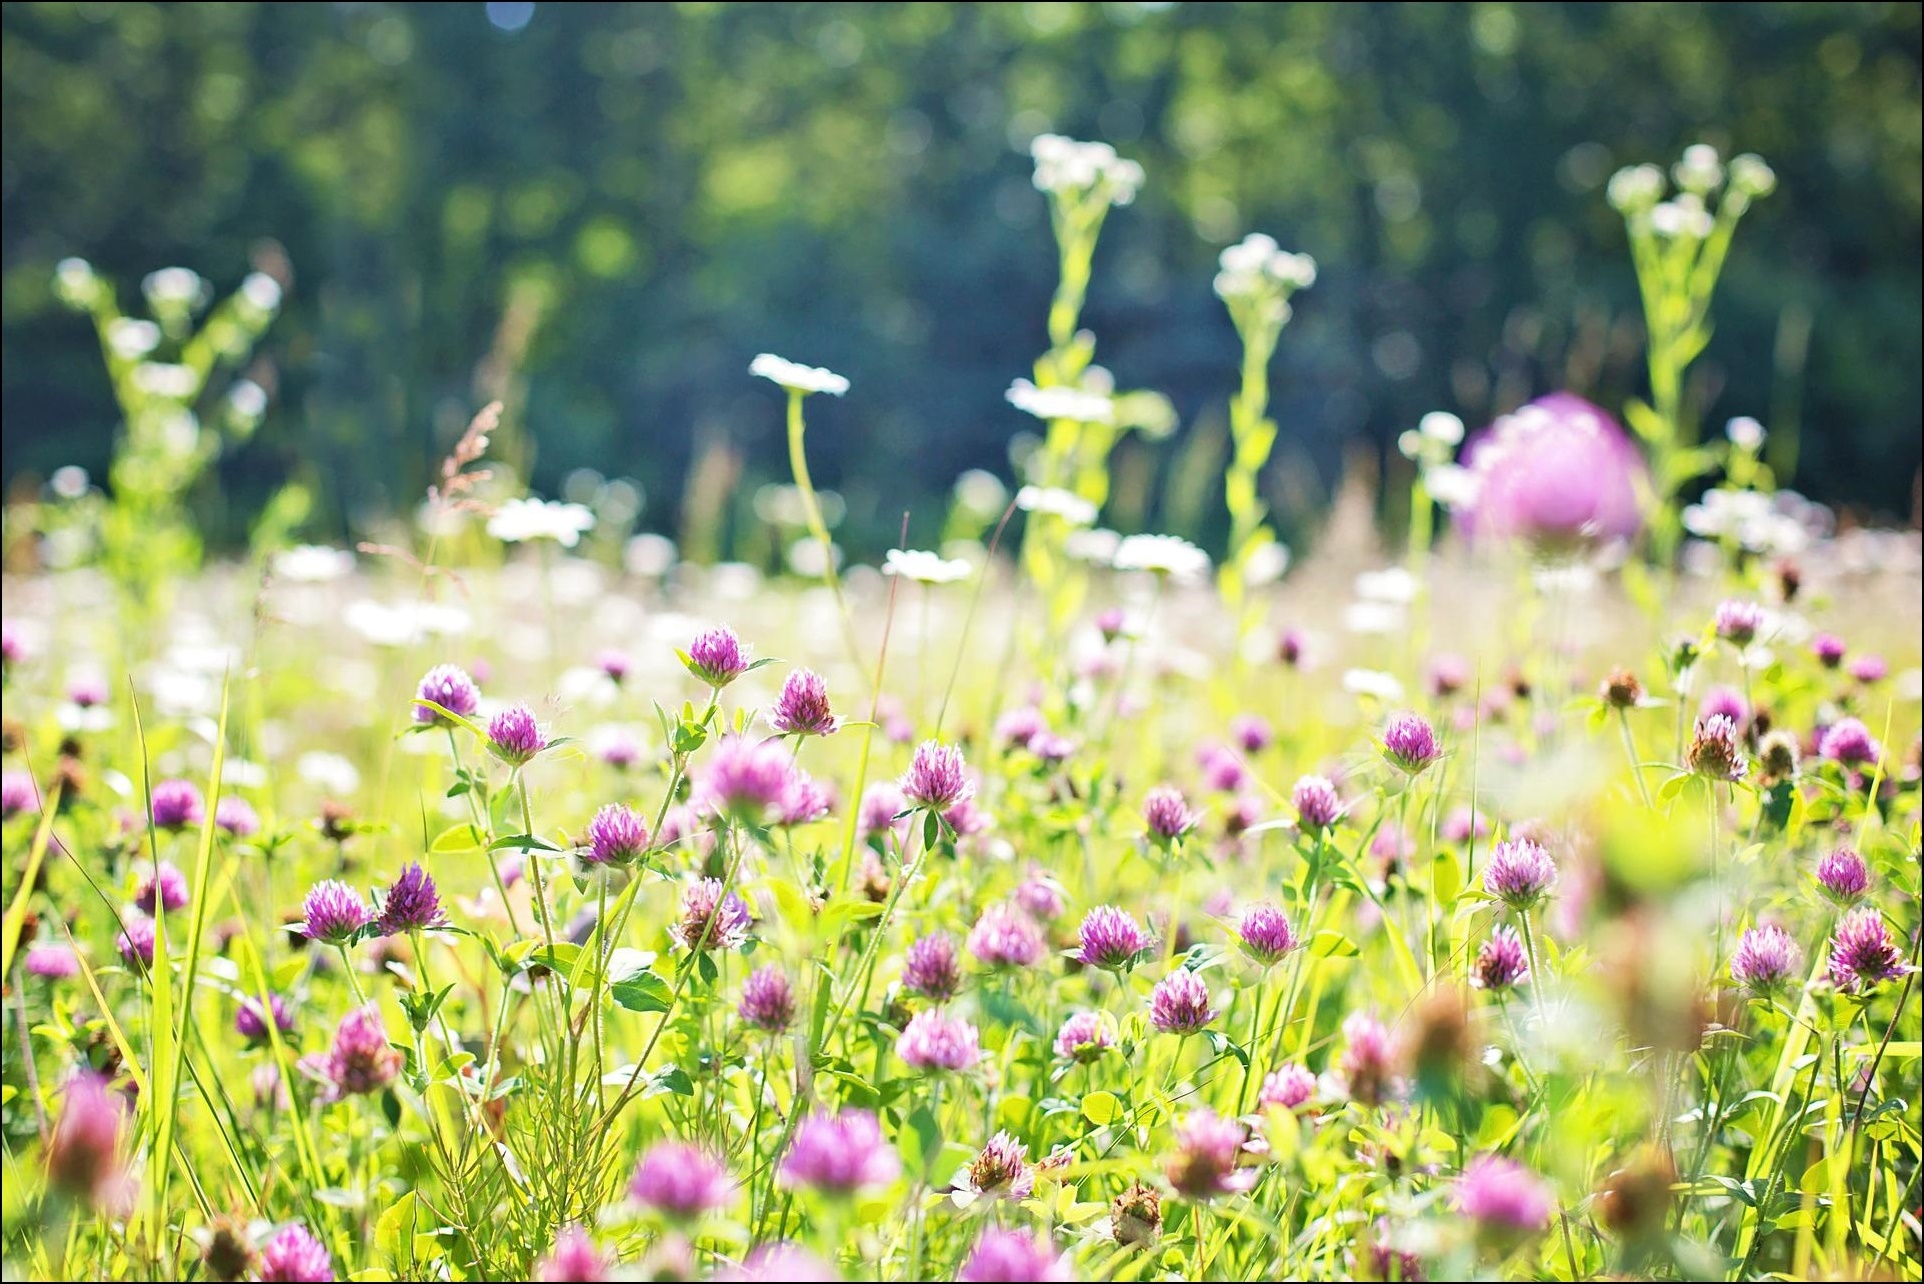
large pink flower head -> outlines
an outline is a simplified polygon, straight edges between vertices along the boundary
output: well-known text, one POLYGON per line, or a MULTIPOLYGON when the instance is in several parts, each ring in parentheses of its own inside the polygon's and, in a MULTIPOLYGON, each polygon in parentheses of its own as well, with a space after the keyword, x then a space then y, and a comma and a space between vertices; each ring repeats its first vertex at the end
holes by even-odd
POLYGON ((1115 1045, 1117 1037, 1114 1019, 1105 1012, 1079 1011, 1066 1018, 1058 1032, 1055 1043, 1055 1051, 1062 1059, 1088 1063, 1100 1059, 1104 1052, 1115 1045))
POLYGON ((1132 968, 1150 944, 1148 936, 1132 916, 1118 907, 1104 905, 1090 910, 1082 921, 1079 931, 1080 944, 1079 961, 1086 966, 1119 972, 1132 968))
POLYGON ((770 1033, 778 1033, 786 1029, 793 1019, 795 1006, 792 989, 786 973, 776 964, 769 964, 752 972, 744 982, 737 1014, 744 1023, 770 1033))
POLYGON ((940 1002, 950 999, 960 990, 962 978, 953 940, 945 935, 937 934, 919 938, 909 946, 902 981, 904 988, 940 1002))
POLYGON ((750 668, 748 650, 731 628, 719 626, 701 633, 690 644, 684 662, 689 671, 701 681, 718 690, 732 683, 750 668))
POLYGON ((734 1189, 725 1166, 700 1147, 673 1141, 658 1143, 643 1156, 630 1183, 630 1194, 639 1203, 674 1221, 691 1221, 727 1205, 734 1189))
MULTIPOLYGON (((442 664, 428 671, 419 682, 416 696, 463 718, 472 718, 478 707, 480 693, 475 683, 466 671, 452 664, 442 664)), ((439 725, 452 726, 450 719, 436 709, 418 703, 412 706, 413 719, 418 724, 425 726, 439 725)))
POLYGON ((153 786, 150 800, 154 825, 162 829, 177 830, 201 824, 204 814, 204 803, 200 790, 187 780, 171 779, 158 782, 153 786))
POLYGON ((1158 1031, 1184 1036, 1200 1032, 1218 1015, 1218 1011, 1210 1006, 1211 998, 1207 985, 1199 975, 1181 966, 1155 985, 1150 996, 1150 1021, 1158 1031))
POLYGON ((930 739, 923 742, 915 751, 909 768, 898 782, 904 796, 913 806, 938 812, 973 797, 976 788, 968 775, 960 748, 930 739))
POLYGON ((295 1223, 287 1226, 275 1234, 261 1250, 259 1272, 260 1280, 306 1284, 326 1284, 334 1279, 331 1258, 325 1246, 302 1225, 295 1223))
POLYGON ((332 1102, 353 1095, 364 1095, 380 1091, 397 1077, 403 1065, 403 1054, 390 1044, 377 1007, 370 1004, 350 1011, 340 1022, 330 1049, 315 1059, 303 1063, 317 1069, 325 1084, 323 1099, 332 1102))
POLYGON ((1779 926, 1768 924, 1747 930, 1741 939, 1731 962, 1731 972, 1734 979, 1747 990, 1758 995, 1769 995, 1782 991, 1795 982, 1803 959, 1802 952, 1794 939, 1779 926))
POLYGON ((124 1178, 119 1156, 119 1144, 126 1103, 110 1089, 107 1078, 91 1071, 80 1071, 68 1081, 59 1115, 47 1143, 46 1162, 50 1184, 65 1194, 93 1205, 117 1202, 124 1178))
POLYGON ((1540 1177, 1515 1162, 1499 1156, 1485 1154, 1469 1162, 1459 1180, 1453 1202, 1459 1212, 1478 1223, 1480 1229, 1505 1237, 1525 1235, 1540 1231, 1548 1224, 1553 1206, 1552 1194, 1540 1177))
POLYGON ((850 1196, 865 1188, 887 1185, 901 1173, 900 1159, 883 1138, 877 1116, 865 1110, 850 1109, 833 1116, 816 1114, 804 1119, 797 1129, 780 1173, 784 1184, 811 1188, 831 1195, 850 1196))
POLYGON ((998 903, 986 908, 968 935, 967 948, 982 964, 997 968, 1023 968, 1033 966, 1042 959, 1047 947, 1042 929, 1025 913, 1013 905, 998 903))
POLYGON ((1189 1114, 1176 1128, 1177 1151, 1166 1164, 1166 1176, 1179 1195, 1198 1201, 1245 1192, 1256 1182, 1257 1171, 1239 1165, 1248 1136, 1245 1126, 1238 1120, 1217 1115, 1214 1111, 1203 1107, 1189 1114))
POLYGON ((1297 1110, 1311 1103, 1316 1092, 1317 1082, 1315 1075, 1304 1066, 1292 1062, 1284 1065, 1266 1076, 1259 1092, 1259 1103, 1263 1106, 1297 1110))
POLYGON ((785 681, 777 701, 770 714, 770 721, 778 733, 784 734, 824 736, 832 734, 840 728, 842 719, 834 715, 829 702, 825 680, 811 670, 805 668, 792 671, 785 681))
POLYGON ((1150 841, 1167 848, 1195 827, 1198 817, 1188 804, 1180 790, 1173 786, 1163 785, 1150 790, 1143 801, 1143 817, 1150 841))
POLYGON ((898 1055, 912 1068, 928 1073, 958 1072, 973 1067, 983 1055, 976 1026, 966 1020, 947 1016, 938 1008, 930 1008, 916 1014, 899 1035, 896 1045, 898 1055))
POLYGON ((739 949, 747 940, 752 919, 746 905, 732 890, 724 894, 722 880, 703 877, 687 885, 681 894, 680 919, 669 929, 677 944, 692 951, 727 950, 739 949))
POLYGON ((757 741, 748 736, 730 735, 721 739, 696 778, 695 789, 696 802, 703 810, 758 824, 780 810, 790 788, 794 770, 792 755, 779 740, 757 741))
POLYGON ((1604 410, 1568 393, 1558 392, 1538 399, 1499 419, 1465 445, 1461 461, 1478 483, 1474 502, 1456 509, 1457 520, 1472 536, 1520 540, 1551 549, 1633 537, 1641 527, 1637 494, 1645 469, 1640 454, 1618 424, 1604 410))
POLYGON ((156 865, 142 869, 138 876, 134 901, 138 909, 151 916, 160 904, 170 914, 186 908, 190 900, 188 884, 185 876, 172 862, 162 861, 156 865))
POLYGON ((627 865, 648 849, 650 840, 646 821, 637 811, 620 803, 609 803, 600 808, 588 824, 586 850, 582 859, 594 865, 627 865))
POLYGON ((1058 1251, 1046 1237, 1034 1231, 993 1229, 984 1230, 956 1278, 970 1283, 1066 1281, 1074 1279, 1066 1255, 1058 1251))
POLYGON ((534 1270, 534 1278, 544 1284, 572 1282, 579 1284, 595 1284, 607 1278, 608 1262, 585 1229, 579 1226, 568 1226, 559 1233, 550 1252, 537 1263, 534 1270))
POLYGON ((1859 992, 1908 973, 1911 969, 1905 961, 1903 952, 1878 909, 1867 907, 1850 912, 1840 923, 1833 938, 1829 971, 1833 983, 1841 990, 1859 992))
POLYGON ((999 1131, 990 1140, 967 1169, 961 1187, 976 1195, 991 1198, 1026 1199, 1032 1193, 1035 1179, 1034 1167, 1027 1161, 1027 1147, 1007 1131, 999 1131))
POLYGON ((1403 1086, 1397 1074, 1398 1051, 1391 1033, 1373 1016, 1359 1012, 1349 1016, 1341 1026, 1345 1042, 1339 1066, 1350 1096, 1358 1104, 1372 1106, 1401 1095, 1403 1086))

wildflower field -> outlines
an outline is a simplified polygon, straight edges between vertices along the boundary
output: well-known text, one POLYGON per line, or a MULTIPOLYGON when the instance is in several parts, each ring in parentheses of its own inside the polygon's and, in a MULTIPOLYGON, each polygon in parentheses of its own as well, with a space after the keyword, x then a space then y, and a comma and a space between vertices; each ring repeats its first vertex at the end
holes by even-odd
POLYGON ((7 539, 60 551, 5 580, 4 1260, 9 1277, 105 1279, 1915 1279, 1919 1268, 1919 546, 1916 532, 1839 531, 1823 506, 1775 486, 1754 420, 1704 433, 1685 392, 1732 235, 1776 179, 1762 160, 1699 148, 1611 181, 1647 312, 1649 398, 1607 408, 1554 391, 1477 430, 1438 412, 1404 437, 1416 479, 1395 547, 1352 531, 1293 561, 1274 533, 1258 481, 1276 442, 1267 371, 1295 308, 1314 307, 1316 263, 1258 234, 1225 251, 1215 285, 1242 342, 1220 497, 1231 519, 1225 548, 1104 527, 1111 450, 1124 434, 1169 431, 1168 403, 1115 385, 1081 319, 1104 221, 1123 216, 1146 175, 1109 147, 1043 135, 1032 149, 1061 260, 1045 353, 1008 388, 1006 414, 1040 434, 1014 494, 982 475, 958 485, 939 548, 843 563, 808 471, 809 446, 863 390, 828 370, 742 353, 787 434, 795 539, 784 574, 682 561, 659 535, 597 545, 597 507, 501 491, 489 471, 500 408, 478 407, 420 513, 391 544, 299 545, 300 495, 276 500, 246 557, 202 559, 186 496, 216 436, 245 432, 266 394, 232 374, 280 302, 266 275, 216 304, 193 271, 156 273, 138 317, 85 261, 61 264, 61 296, 95 320, 126 424, 107 492, 71 474, 7 513, 7 539))

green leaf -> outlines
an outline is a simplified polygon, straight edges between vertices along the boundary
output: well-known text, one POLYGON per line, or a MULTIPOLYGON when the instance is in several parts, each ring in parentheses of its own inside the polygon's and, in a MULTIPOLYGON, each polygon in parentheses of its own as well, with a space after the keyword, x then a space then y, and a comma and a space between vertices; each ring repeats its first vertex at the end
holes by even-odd
POLYGON ((910 1171, 927 1177, 933 1170, 940 1156, 943 1145, 942 1133, 933 1113, 927 1103, 917 1107, 909 1116, 899 1134, 904 1164, 910 1171))
POLYGON ((668 1012, 671 989, 663 979, 651 971, 642 970, 612 984, 607 989, 614 1003, 627 1010, 639 1013, 668 1012))
POLYGON ((1359 954, 1359 948, 1356 943, 1339 931, 1325 928, 1316 932, 1309 942, 1309 949, 1314 957, 1353 957, 1359 954))
POLYGON ((485 836, 470 822, 464 822, 446 828, 430 842, 428 851, 435 854, 449 854, 480 850, 485 842, 485 836))
POLYGON ((1115 1121, 1123 1112, 1118 1098, 1113 1093, 1106 1091, 1096 1091, 1088 1094, 1082 1099, 1081 1110, 1083 1117, 1096 1126, 1105 1126, 1115 1121))
POLYGON ((521 850, 535 850, 556 853, 566 850, 531 834, 517 834, 498 839, 488 844, 488 851, 493 851, 511 848, 521 850))
POLYGON ((377 1251, 398 1269, 406 1266, 401 1257, 402 1235, 409 1236, 410 1249, 413 1232, 416 1196, 412 1190, 402 1195, 382 1213, 376 1222, 374 1240, 377 1251))

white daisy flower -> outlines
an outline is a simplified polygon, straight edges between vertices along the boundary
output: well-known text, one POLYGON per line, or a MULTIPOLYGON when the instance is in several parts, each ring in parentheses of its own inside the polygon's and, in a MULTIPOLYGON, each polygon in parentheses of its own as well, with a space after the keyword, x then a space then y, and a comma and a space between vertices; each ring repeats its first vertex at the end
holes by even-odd
POLYGON ((960 559, 947 559, 935 552, 916 550, 891 549, 886 556, 882 572, 887 575, 899 575, 926 584, 946 584, 966 579, 973 573, 974 567, 970 562, 960 559))
POLYGON ((351 760, 339 754, 317 750, 303 753, 297 761, 297 772, 302 779, 329 794, 344 795, 353 793, 360 784, 360 773, 351 760))
POLYGON ((1110 397, 1067 387, 1038 388, 1028 380, 1019 378, 1012 383, 1005 395, 1010 404, 1042 420, 1071 420, 1084 423, 1112 423, 1114 418, 1114 403, 1110 397))
POLYGON ((328 546, 308 544, 295 546, 277 553, 273 560, 274 573, 281 579, 309 583, 329 582, 353 573, 356 563, 353 552, 328 546))
POLYGON ((1371 697, 1391 704, 1403 699, 1404 689, 1401 683, 1391 674, 1379 671, 1354 668, 1343 673, 1342 684, 1345 690, 1357 695, 1371 697))
POLYGON ((844 395, 850 387, 848 379, 823 368, 812 367, 793 362, 769 353, 762 353, 754 358, 749 368, 751 375, 766 378, 788 390, 806 395, 819 392, 826 392, 838 396, 844 395))
POLYGON ((595 525, 594 514, 584 505, 544 500, 529 497, 512 499, 500 507, 489 520, 486 531, 494 537, 512 543, 544 538, 555 540, 564 547, 573 548, 578 544, 581 534, 595 525))
POLYGON ((1115 569, 1148 571, 1186 580, 1200 579, 1207 575, 1210 565, 1209 554, 1188 541, 1176 536, 1147 534, 1138 534, 1123 538, 1115 552, 1112 563, 1115 569))
POLYGON ((1017 492, 1016 504, 1023 511, 1053 515, 1074 526, 1084 527, 1092 525, 1096 519, 1098 510, 1093 503, 1069 491, 1059 488, 1026 485, 1017 492))

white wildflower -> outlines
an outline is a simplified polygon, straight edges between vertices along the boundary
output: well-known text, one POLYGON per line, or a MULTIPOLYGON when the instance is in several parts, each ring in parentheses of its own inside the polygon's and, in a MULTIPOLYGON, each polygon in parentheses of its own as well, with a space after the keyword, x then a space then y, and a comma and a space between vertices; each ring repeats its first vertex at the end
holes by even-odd
POLYGON ((273 560, 273 569, 276 576, 285 580, 308 583, 317 583, 333 581, 352 573, 355 568, 355 558, 353 552, 328 546, 307 544, 295 546, 277 553, 273 560))
POLYGON ((822 368, 806 366, 768 353, 762 353, 754 358, 749 368, 751 375, 766 378, 788 390, 806 395, 824 391, 839 397, 849 390, 849 381, 844 377, 822 368))
POLYGON ((891 549, 886 556, 882 572, 887 575, 898 575, 926 584, 947 584, 968 578, 974 571, 972 563, 962 559, 947 559, 935 552, 916 550, 891 549))
POLYGON ((1071 420, 1084 423, 1111 423, 1114 418, 1114 403, 1110 397, 1067 387, 1039 388, 1026 379, 1016 379, 1004 395, 1010 404, 1042 420, 1071 420))
POLYGON ((1210 565, 1208 554, 1187 540, 1171 535, 1137 534, 1122 539, 1114 554, 1112 565, 1119 571, 1147 571, 1184 580, 1199 579, 1207 575, 1210 565))
POLYGON ((487 530, 489 534, 506 542, 513 543, 545 538, 555 540, 564 547, 573 548, 578 544, 581 534, 595 525, 594 514, 584 505, 554 501, 545 501, 530 497, 511 499, 500 507, 489 520, 487 530))
POLYGON ((1098 510, 1095 504, 1069 491, 1059 488, 1026 485, 1017 492, 1016 505, 1024 511, 1055 516, 1073 526, 1084 527, 1092 525, 1096 519, 1098 510))

